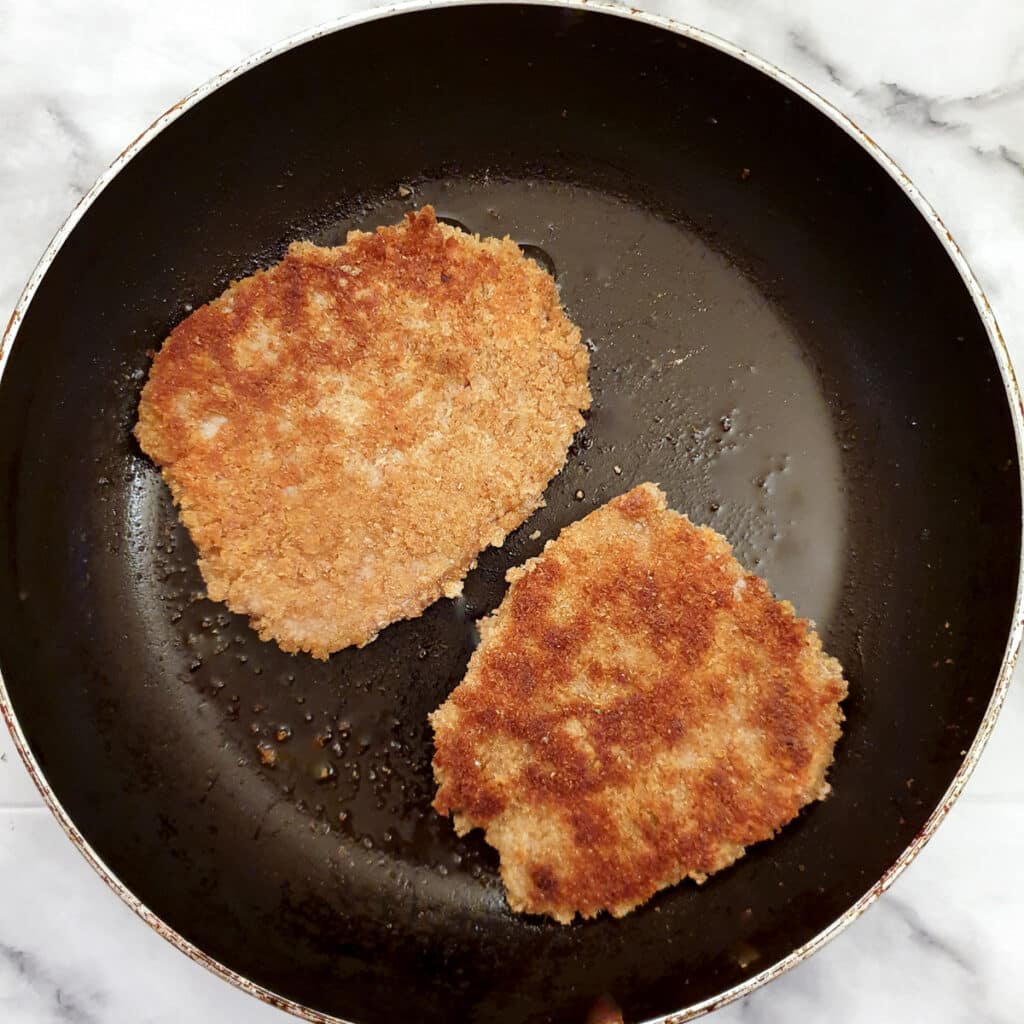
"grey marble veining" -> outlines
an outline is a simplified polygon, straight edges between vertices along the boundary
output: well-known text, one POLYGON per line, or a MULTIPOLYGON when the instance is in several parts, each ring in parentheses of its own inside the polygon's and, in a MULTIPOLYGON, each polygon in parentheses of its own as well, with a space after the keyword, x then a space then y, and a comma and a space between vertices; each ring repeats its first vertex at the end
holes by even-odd
MULTIPOLYGON (((897 160, 945 220, 986 288, 1017 364, 1024 365, 1024 290, 1017 281, 1024 262, 1024 4, 1008 0, 955 4, 948 0, 814 0, 671 0, 646 6, 730 39, 797 76, 848 114, 897 160)), ((201 82, 269 42, 366 5, 312 0, 292 3, 102 0, 0 0, 0 313, 5 319, 35 261, 68 212, 111 159, 159 113, 201 82)), ((771 1024, 795 1020, 841 1024, 918 1021, 958 1024, 1014 1024, 1024 1019, 1024 942, 1019 935, 1024 903, 1024 785, 1019 766, 1024 740, 1024 691, 1017 682, 975 777, 937 836, 886 896, 822 952, 778 981, 715 1015, 722 1024, 771 1024)), ((134 916, 89 868, 47 813, 4 732, 0 743, 0 1020, 12 1024, 169 1024, 180 1021, 285 1022, 286 1016, 240 993, 185 958, 134 916)))

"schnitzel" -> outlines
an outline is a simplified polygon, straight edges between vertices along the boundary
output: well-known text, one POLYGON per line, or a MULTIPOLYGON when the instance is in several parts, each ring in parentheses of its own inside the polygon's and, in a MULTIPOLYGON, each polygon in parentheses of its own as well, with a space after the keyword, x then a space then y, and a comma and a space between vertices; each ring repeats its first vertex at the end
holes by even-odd
POLYGON ((551 916, 562 924, 606 910, 619 917, 687 876, 699 882, 736 861, 750 844, 769 839, 807 804, 828 794, 826 775, 843 718, 839 705, 848 691, 839 662, 823 653, 819 638, 786 602, 774 600, 765 581, 742 570, 723 537, 666 508, 666 497, 655 484, 642 484, 568 527, 535 558, 508 572, 510 588, 499 608, 481 624, 481 639, 461 683, 431 718, 435 736, 436 811, 452 815, 459 835, 479 826, 500 855, 500 871, 512 910, 551 916))
POLYGON ((176 326, 154 359, 141 399, 135 436, 162 472, 199 553, 199 565, 210 597, 249 617, 262 638, 322 658, 349 645, 367 645, 389 623, 417 615, 442 595, 455 596, 482 549, 498 544, 543 503, 542 492, 565 463, 568 447, 590 403, 587 350, 562 308, 554 281, 509 239, 481 239, 438 221, 430 206, 374 233, 352 232, 340 248, 294 242, 281 263, 241 280, 176 326))

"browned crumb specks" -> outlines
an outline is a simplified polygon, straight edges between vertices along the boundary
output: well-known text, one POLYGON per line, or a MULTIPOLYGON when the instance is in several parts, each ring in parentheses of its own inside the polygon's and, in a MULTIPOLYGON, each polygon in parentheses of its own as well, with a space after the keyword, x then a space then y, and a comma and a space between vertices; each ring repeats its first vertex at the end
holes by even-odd
POLYGON ((279 265, 240 281, 177 326, 156 357, 140 403, 136 434, 143 448, 160 466, 200 553, 200 566, 211 598, 249 615, 263 638, 322 657, 345 646, 369 643, 386 624, 417 614, 443 594, 454 595, 480 550, 498 543, 540 505, 542 491, 564 462, 568 446, 590 401, 587 352, 561 308, 554 282, 509 240, 477 239, 439 222, 427 206, 398 226, 350 234, 346 245, 331 249, 296 242, 279 265))
POLYGON ((806 804, 827 794, 826 774, 843 719, 838 705, 848 692, 839 663, 822 652, 819 638, 786 602, 774 601, 764 581, 743 571, 723 537, 667 509, 661 489, 645 483, 564 530, 540 556, 509 572, 510 590, 495 614, 485 622, 465 679, 431 718, 435 734, 436 810, 453 816, 459 834, 480 826, 499 855, 510 907, 567 922, 606 910, 619 917, 686 875, 699 881, 734 862, 749 844, 769 838, 806 804))

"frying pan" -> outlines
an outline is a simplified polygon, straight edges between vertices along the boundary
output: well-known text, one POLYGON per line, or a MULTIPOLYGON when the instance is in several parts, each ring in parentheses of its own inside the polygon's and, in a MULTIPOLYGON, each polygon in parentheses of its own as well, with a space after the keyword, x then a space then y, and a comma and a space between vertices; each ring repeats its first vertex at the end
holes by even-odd
POLYGON ((612 996, 630 1021, 689 1018, 776 976, 856 916, 924 844, 959 791, 994 721, 1017 647, 1021 506, 1018 401, 1005 351, 984 297, 938 218, 872 142, 801 85, 723 43, 648 15, 582 2, 576 4, 415 7, 350 20, 265 54, 175 107, 123 156, 59 235, 27 288, 6 335, 0 395, 0 506, 5 564, 0 597, 2 708, 26 763, 63 826, 112 887, 179 948, 261 997, 314 1021, 581 1021, 597 998, 612 996), (151 352, 188 311, 281 254, 292 238, 336 243, 349 228, 389 223, 423 202, 475 232, 512 236, 556 274, 565 304, 592 347, 593 410, 543 508, 468 576, 463 600, 444 602, 323 664, 258 641, 244 619, 205 599, 194 552, 157 473, 130 436, 151 352), (672 505, 726 533, 742 559, 816 622, 852 683, 829 798, 703 886, 677 885, 621 921, 605 917, 567 927, 507 911, 491 851, 477 833, 460 840, 431 810, 429 713, 459 681, 474 642, 473 622, 502 600, 505 573, 590 509, 647 478, 663 484, 672 505), (274 744, 277 766, 263 765, 258 745, 274 744))

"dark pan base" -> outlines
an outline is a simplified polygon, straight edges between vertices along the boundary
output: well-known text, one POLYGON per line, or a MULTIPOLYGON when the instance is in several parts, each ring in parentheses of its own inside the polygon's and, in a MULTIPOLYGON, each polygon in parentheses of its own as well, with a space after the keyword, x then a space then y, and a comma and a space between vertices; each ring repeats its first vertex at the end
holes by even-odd
POLYGON ((367 24, 302 46, 226 85, 151 142, 95 203, 55 262, 27 314, 0 391, 0 496, 8 584, 0 595, 0 659, 14 710, 49 783, 83 834, 119 878, 175 930, 232 969, 298 1003, 353 1021, 568 1021, 609 991, 635 1021, 681 1009, 726 991, 805 944, 873 886, 923 826, 960 766, 993 690, 1011 620, 1019 550, 1020 496, 1012 426, 996 361, 968 292, 930 229, 885 172, 825 118, 758 73, 698 44, 604 15, 508 8, 440 10, 367 24), (592 345, 593 410, 543 508, 469 575, 463 599, 436 603, 420 619, 391 626, 372 646, 319 663, 258 641, 243 619, 204 599, 193 550, 159 477, 129 435, 150 350, 185 313, 301 236, 338 243, 347 229, 391 222, 424 201, 473 232, 510 235, 555 272, 568 310, 592 345), (567 928, 507 912, 492 852, 476 833, 461 841, 431 810, 429 713, 459 681, 476 638, 474 622, 502 600, 504 574, 589 510, 645 479, 662 483, 673 506, 727 534, 740 558, 817 623, 852 682, 833 778, 835 795, 702 887, 683 883, 621 921, 604 918, 567 928))

